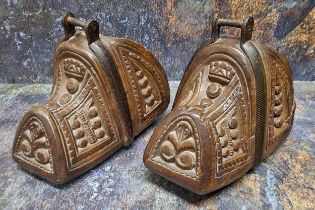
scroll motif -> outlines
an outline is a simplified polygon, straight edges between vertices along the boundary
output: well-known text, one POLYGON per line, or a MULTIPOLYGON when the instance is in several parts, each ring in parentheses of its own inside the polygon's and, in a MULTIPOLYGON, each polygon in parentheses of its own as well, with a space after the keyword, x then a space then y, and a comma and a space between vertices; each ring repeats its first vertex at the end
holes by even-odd
POLYGON ((21 132, 19 135, 15 150, 15 155, 16 155, 29 163, 35 167, 37 167, 49 173, 53 173, 53 164, 50 147, 44 127, 38 118, 33 116, 27 121, 23 127, 21 132))
POLYGON ((167 127, 159 139, 155 146, 154 151, 151 156, 151 160, 181 174, 191 177, 198 180, 199 172, 200 151, 199 144, 199 137, 197 129, 195 124, 193 120, 188 116, 183 115, 177 118, 167 127))
POLYGON ((179 103, 178 107, 181 107, 185 105, 188 105, 193 102, 196 98, 199 92, 201 83, 202 73, 203 72, 199 72, 194 78, 187 86, 187 89, 186 87, 184 91, 183 89, 183 95, 180 99, 180 103, 179 103))

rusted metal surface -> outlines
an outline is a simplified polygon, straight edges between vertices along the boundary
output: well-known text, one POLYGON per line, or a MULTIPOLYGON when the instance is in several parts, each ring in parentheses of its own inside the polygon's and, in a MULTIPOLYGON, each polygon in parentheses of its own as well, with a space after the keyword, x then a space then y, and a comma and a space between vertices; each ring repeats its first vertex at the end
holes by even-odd
POLYGON ((129 38, 142 44, 154 53, 166 71, 169 79, 174 80, 179 80, 195 51, 202 43, 210 38, 210 28, 211 18, 214 12, 221 12, 226 18, 237 19, 253 16, 256 21, 253 36, 253 40, 260 41, 282 53, 288 58, 292 66, 294 80, 315 80, 315 65, 314 50, 315 42, 314 33, 315 1, 311 0, 298 1, 292 0, 271 1, 267 0, 258 1, 246 0, 176 0, 126 1, 122 0, 104 1, 99 0, 89 1, 21 0, 23 1, 3 0, 0 5, 0 55, 1 59, 0 66, 0 83, 51 83, 51 69, 54 50, 58 37, 63 33, 60 25, 61 17, 65 11, 70 11, 76 14, 84 14, 83 19, 94 18, 100 23, 100 31, 103 35, 129 38))
POLYGON ((99 35, 99 26, 97 21, 91 20, 86 22, 75 19, 71 13, 64 15, 63 23, 65 34, 60 40, 55 52, 53 70, 53 86, 50 100, 44 105, 32 107, 24 116, 18 128, 14 141, 12 152, 13 159, 25 169, 55 184, 63 184, 72 180, 76 177, 89 170, 110 156, 123 146, 129 147, 135 137, 146 128, 167 108, 169 101, 169 88, 167 79, 163 69, 152 53, 132 40, 99 35), (75 26, 80 26, 84 30, 76 30, 75 26))
POLYGON ((291 130, 296 106, 293 97, 293 83, 290 65, 285 57, 270 48, 251 40, 254 24, 254 17, 249 17, 243 21, 226 19, 221 19, 216 15, 213 22, 211 40, 198 49, 186 70, 179 86, 173 107, 173 111, 166 116, 156 128, 147 146, 144 156, 144 163, 152 171, 198 194, 207 194, 223 187, 238 179, 272 153, 286 138, 291 130), (227 26, 241 29, 240 36, 233 36, 225 34, 220 34, 220 29, 227 26))

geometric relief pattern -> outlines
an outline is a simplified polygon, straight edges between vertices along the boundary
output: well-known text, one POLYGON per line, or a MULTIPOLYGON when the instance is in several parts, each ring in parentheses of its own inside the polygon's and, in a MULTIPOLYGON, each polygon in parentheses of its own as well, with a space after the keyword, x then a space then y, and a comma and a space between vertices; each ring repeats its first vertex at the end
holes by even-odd
POLYGON ((71 113, 69 116, 65 117, 69 128, 72 132, 75 142, 76 150, 78 154, 85 152, 91 148, 97 143, 104 141, 110 141, 110 130, 106 129, 108 128, 102 124, 100 114, 97 109, 91 97, 89 97, 87 101, 82 103, 83 105, 75 110, 75 112, 71 113))
POLYGON ((249 159, 249 148, 250 144, 249 139, 248 128, 249 128, 247 115, 248 111, 245 108, 242 89, 239 80, 239 78, 233 66, 227 61, 216 60, 209 63, 205 69, 208 74, 209 82, 205 93, 206 97, 200 100, 200 103, 194 106, 191 110, 199 115, 201 120, 203 120, 208 127, 209 130, 212 130, 215 135, 216 143, 216 157, 217 161, 216 168, 216 177, 220 177, 241 166, 247 163, 249 159))
POLYGON ((212 81, 216 81, 222 84, 229 84, 229 83, 235 74, 235 70, 234 69, 228 62, 224 61, 213 61, 215 62, 211 62, 209 66, 209 79, 212 81))
POLYGON ((156 144, 153 152, 150 158, 152 161, 165 167, 175 172, 192 178, 198 180, 199 178, 200 152, 200 142, 198 132, 195 123, 191 117, 184 115, 182 115, 170 123, 164 131, 156 144))
POLYGON ((178 105, 175 106, 177 107, 181 107, 185 105, 190 105, 188 104, 193 103, 197 96, 200 89, 201 82, 202 76, 202 70, 201 72, 196 75, 197 76, 191 77, 194 79, 190 79, 193 81, 188 81, 188 85, 187 86, 182 92, 183 94, 179 100, 180 101, 178 105))
POLYGON ((61 78, 62 82, 66 87, 67 93, 65 93, 59 98, 58 105, 53 109, 54 106, 48 106, 56 117, 64 135, 64 144, 67 149, 68 169, 70 170, 78 167, 83 163, 88 163, 88 161, 102 154, 102 151, 112 146, 113 143, 117 143, 118 139, 114 133, 111 121, 107 110, 109 110, 105 100, 102 99, 98 90, 92 78, 88 72, 86 66, 81 62, 73 58, 67 58, 62 61, 61 62, 60 66, 62 74, 61 78))
POLYGON ((266 145, 266 151, 270 147, 274 146, 275 144, 279 143, 278 136, 280 135, 288 129, 290 123, 287 122, 291 112, 293 104, 293 99, 292 95, 293 91, 288 76, 285 71, 285 67, 283 63, 277 58, 274 56, 270 55, 268 57, 271 61, 271 69, 270 73, 271 77, 271 104, 269 120, 269 141, 266 145))
POLYGON ((135 97, 137 106, 138 114, 141 122, 145 121, 147 115, 149 115, 155 108, 157 106, 162 102, 161 94, 164 94, 164 89, 162 88, 161 79, 158 73, 158 68, 150 63, 152 62, 147 61, 143 55, 139 55, 136 51, 132 51, 131 49, 121 46, 119 49, 122 55, 123 60, 129 76, 132 88, 133 93, 135 97), (157 80, 158 84, 154 81, 157 80))
POLYGON ((87 69, 83 63, 75 59, 71 58, 67 58, 63 60, 61 64, 64 72, 67 76, 71 78, 75 78, 79 80, 82 80, 87 69))
POLYGON ((219 118, 221 118, 216 124, 216 128, 218 136, 216 143, 217 151, 217 177, 223 175, 228 172, 242 165, 247 158, 249 154, 248 141, 246 136, 244 136, 245 131, 244 131, 246 122, 243 118, 241 107, 243 107, 239 104, 238 98, 236 98, 232 106, 230 106, 226 113, 219 118))
POLYGON ((283 125, 283 120, 284 122, 282 111, 283 113, 282 96, 283 98, 281 86, 279 85, 278 80, 275 81, 277 81, 275 86, 274 89, 273 93, 274 101, 273 105, 274 119, 274 127, 279 128, 283 125))
POLYGON ((38 118, 33 116, 26 122, 21 131, 19 135, 15 150, 15 155, 24 160, 35 167, 42 169, 49 173, 53 173, 53 166, 50 147, 44 127, 38 118))

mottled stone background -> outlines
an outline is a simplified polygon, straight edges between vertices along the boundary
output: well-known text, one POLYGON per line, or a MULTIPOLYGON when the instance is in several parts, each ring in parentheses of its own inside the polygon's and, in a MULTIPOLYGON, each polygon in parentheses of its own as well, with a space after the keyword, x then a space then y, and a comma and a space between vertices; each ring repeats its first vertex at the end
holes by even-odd
POLYGON ((221 12, 224 17, 241 19, 249 15, 254 16, 256 22, 253 39, 261 41, 285 54, 292 64, 294 80, 315 80, 315 0, 256 0, 160 0, 153 0, 149 1, 141 0, 128 1, 124 0, 71 0, 67 1, 55 0, 0 0, 0 83, 51 83, 51 67, 54 49, 58 37, 63 33, 60 22, 65 11, 71 11, 78 17, 87 19, 92 17, 97 19, 101 26, 101 33, 110 36, 126 37, 141 43, 154 52, 165 69, 170 80, 176 80, 180 79, 195 50, 199 47, 201 43, 210 38, 210 24, 212 15, 216 12, 221 12))

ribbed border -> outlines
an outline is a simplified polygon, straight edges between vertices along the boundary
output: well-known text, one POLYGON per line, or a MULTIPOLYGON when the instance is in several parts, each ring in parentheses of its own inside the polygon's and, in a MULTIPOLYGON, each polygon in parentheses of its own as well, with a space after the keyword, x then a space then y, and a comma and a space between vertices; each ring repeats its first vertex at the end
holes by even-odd
POLYGON ((266 98, 267 98, 265 78, 263 62, 257 49, 252 43, 248 42, 242 46, 245 53, 249 59, 251 63, 253 68, 256 81, 256 118, 255 141, 255 147, 254 166, 258 165, 262 161, 263 151, 265 130, 266 110, 267 105, 266 98))

